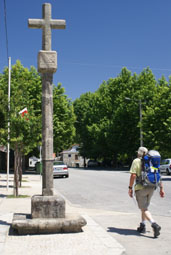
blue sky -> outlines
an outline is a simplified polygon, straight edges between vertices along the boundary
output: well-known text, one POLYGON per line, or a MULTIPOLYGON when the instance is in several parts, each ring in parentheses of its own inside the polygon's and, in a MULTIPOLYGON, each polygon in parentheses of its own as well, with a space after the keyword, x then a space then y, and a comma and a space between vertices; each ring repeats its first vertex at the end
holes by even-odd
MULTIPOLYGON (((116 77, 121 71, 122 67, 126 67, 133 73, 139 73, 149 65, 157 79, 164 75, 167 80, 171 72, 171 0, 65 0, 49 0, 48 2, 52 4, 52 19, 66 19, 66 30, 52 30, 52 49, 58 52, 58 69, 54 76, 53 82, 56 85, 59 81, 66 90, 66 95, 73 100, 79 97, 83 93, 96 91, 104 80, 106 81, 112 77, 116 77)), ((42 4, 47 1, 37 0, 6 0, 8 40, 8 48, 12 61, 12 66, 18 58, 24 66, 29 68, 32 65, 37 67, 37 55, 42 46, 42 33, 41 29, 32 29, 28 28, 27 20, 30 18, 42 18, 42 4)), ((4 16, 4 0, 0 0, 0 72, 2 72, 4 67, 8 65, 7 59, 6 46, 4 16)))

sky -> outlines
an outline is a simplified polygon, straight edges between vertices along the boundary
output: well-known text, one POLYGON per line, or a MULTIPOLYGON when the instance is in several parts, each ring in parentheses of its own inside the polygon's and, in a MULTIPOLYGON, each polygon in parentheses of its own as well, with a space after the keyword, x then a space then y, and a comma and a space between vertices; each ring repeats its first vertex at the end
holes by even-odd
POLYGON ((57 51, 58 59, 58 68, 53 78, 53 82, 56 86, 60 82, 65 89, 65 93, 72 101, 79 97, 86 92, 95 92, 103 82, 111 78, 117 77, 124 66, 133 73, 139 74, 144 68, 149 67, 158 80, 163 74, 167 80, 171 72, 171 0, 51 0, 47 1, 37 0, 0 0, 0 72, 3 72, 4 67, 8 66, 8 59, 9 55, 13 66, 19 59, 24 67, 37 66, 37 56, 42 47, 42 33, 41 29, 32 29, 28 28, 28 18, 38 19, 42 18, 42 4, 46 2, 51 3, 52 7, 52 19, 66 19, 66 30, 52 30, 52 50, 57 51), (5 20, 4 1, 6 4, 6 22, 7 26, 8 44, 6 38, 5 20), (8 46, 8 55, 7 52, 7 44, 8 46))

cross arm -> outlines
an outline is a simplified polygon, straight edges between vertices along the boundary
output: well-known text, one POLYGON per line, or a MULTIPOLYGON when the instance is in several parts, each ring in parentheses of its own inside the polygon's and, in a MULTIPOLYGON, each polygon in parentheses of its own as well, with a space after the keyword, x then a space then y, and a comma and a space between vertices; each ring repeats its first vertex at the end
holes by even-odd
POLYGON ((52 21, 51 19, 50 25, 51 23, 51 28, 54 29, 65 29, 66 25, 66 21, 64 20, 57 20, 53 19, 52 21))
POLYGON ((38 28, 42 28, 44 25, 44 20, 40 19, 28 19, 28 24, 29 28, 36 28, 34 29, 38 28))

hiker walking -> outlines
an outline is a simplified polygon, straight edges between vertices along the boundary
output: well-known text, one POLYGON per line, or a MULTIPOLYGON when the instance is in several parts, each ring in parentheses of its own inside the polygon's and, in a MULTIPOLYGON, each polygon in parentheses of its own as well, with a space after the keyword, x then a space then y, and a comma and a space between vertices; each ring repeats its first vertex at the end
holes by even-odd
MULTIPOLYGON (((143 147, 139 147, 137 154, 137 158, 133 160, 130 170, 130 176, 129 187, 128 193, 130 197, 133 197, 133 186, 135 181, 135 194, 139 209, 141 210, 141 216, 142 220, 139 227, 138 226, 137 231, 140 233, 146 233, 146 220, 148 220, 151 224, 151 226, 154 232, 154 237, 156 237, 160 235, 160 233, 161 227, 156 223, 148 209, 152 197, 155 189, 156 189, 156 185, 144 185, 143 182, 137 180, 142 180, 142 174, 144 165, 143 164, 143 159, 145 155, 147 155, 148 151, 147 148, 143 147)), ((164 192, 162 181, 160 180, 158 185, 160 188, 160 197, 164 197, 165 193, 164 192)))

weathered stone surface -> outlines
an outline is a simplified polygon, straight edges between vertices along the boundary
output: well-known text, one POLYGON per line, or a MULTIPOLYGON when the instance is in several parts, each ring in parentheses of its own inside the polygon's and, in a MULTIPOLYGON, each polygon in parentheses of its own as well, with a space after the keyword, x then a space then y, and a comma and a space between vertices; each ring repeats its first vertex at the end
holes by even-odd
POLYGON ((82 231, 82 227, 86 225, 86 221, 82 216, 69 214, 64 218, 52 219, 30 219, 30 215, 16 214, 14 214, 14 217, 12 223, 12 228, 16 230, 19 234, 38 234, 59 233, 67 233, 80 232, 82 231))
POLYGON ((55 51, 39 51, 38 56, 38 72, 43 73, 47 72, 51 73, 55 73, 57 69, 57 52, 55 51))
POLYGON ((53 161, 52 163, 53 157, 53 90, 52 92, 53 86, 53 72, 55 72, 57 67, 57 53, 51 50, 51 29, 64 29, 66 24, 65 20, 58 20, 52 19, 51 12, 51 3, 45 3, 42 7, 42 19, 29 19, 28 24, 30 28, 38 28, 42 29, 42 51, 39 52, 38 59, 38 71, 42 73, 42 153, 43 173, 43 177, 42 194, 46 196, 53 196, 53 161))
POLYGON ((42 5, 42 19, 29 19, 28 22, 28 26, 35 29, 38 28, 42 29, 42 49, 45 50, 51 51, 51 29, 65 29, 66 23, 66 22, 67 21, 63 20, 52 19, 51 14, 51 5, 50 3, 46 3, 42 5))
POLYGON ((31 214, 33 219, 36 218, 47 218, 45 219, 54 218, 64 218, 65 216, 65 201, 62 197, 58 196, 40 196, 36 195, 31 198, 31 214))
POLYGON ((53 81, 52 83, 53 78, 53 74, 51 73, 42 73, 42 153, 43 173, 42 194, 46 196, 49 195, 49 196, 53 195, 53 81))

